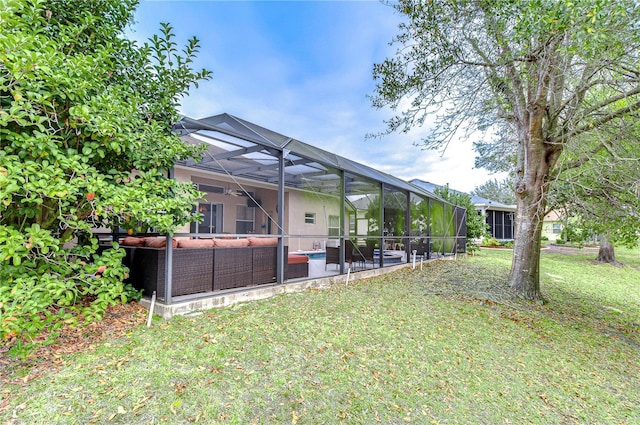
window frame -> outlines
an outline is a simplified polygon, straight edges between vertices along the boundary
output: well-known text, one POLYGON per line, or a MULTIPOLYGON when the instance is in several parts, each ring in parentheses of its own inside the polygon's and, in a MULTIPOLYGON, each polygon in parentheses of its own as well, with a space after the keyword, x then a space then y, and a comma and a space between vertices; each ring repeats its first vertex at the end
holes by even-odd
POLYGON ((314 225, 316 224, 316 213, 312 212, 305 212, 304 215, 304 222, 305 224, 314 225))

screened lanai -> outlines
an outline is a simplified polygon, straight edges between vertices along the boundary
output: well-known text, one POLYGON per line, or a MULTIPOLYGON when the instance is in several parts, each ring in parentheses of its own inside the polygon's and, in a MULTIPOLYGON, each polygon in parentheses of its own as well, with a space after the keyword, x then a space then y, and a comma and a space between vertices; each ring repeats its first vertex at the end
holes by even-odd
MULTIPOLYGON (((193 182, 205 196, 197 207, 203 220, 180 229, 175 235, 175 239, 213 240, 216 248, 235 240, 234 245, 249 239, 256 246, 268 245, 267 241, 273 241, 273 268, 260 280, 244 277, 245 286, 268 283, 277 284, 296 279, 305 279, 383 267, 464 252, 466 243, 466 211, 417 186, 372 168, 228 114, 223 114, 201 119, 184 118, 173 127, 186 142, 206 146, 201 160, 188 160, 177 163, 172 174, 174 179, 193 182)), ((186 295, 172 291, 172 279, 176 280, 177 254, 176 244, 167 244, 165 263, 165 301, 170 303, 173 296, 186 295)), ((227 288, 217 276, 211 285, 206 284, 196 290, 200 294, 227 288)), ((252 266, 257 268, 258 257, 268 252, 255 249, 252 266)), ((237 272, 250 273, 242 265, 236 265, 237 272)), ((231 285, 235 288, 244 286, 242 282, 231 285)), ((219 256, 223 251, 214 249, 214 255, 219 256)), ((226 278, 231 280, 232 269, 226 278)), ((206 269, 210 269, 208 257, 206 269)))

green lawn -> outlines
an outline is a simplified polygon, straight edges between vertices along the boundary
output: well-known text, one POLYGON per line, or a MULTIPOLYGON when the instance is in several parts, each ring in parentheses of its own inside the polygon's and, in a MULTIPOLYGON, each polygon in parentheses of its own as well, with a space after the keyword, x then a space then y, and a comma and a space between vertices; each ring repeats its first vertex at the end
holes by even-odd
POLYGON ((253 423, 332 424, 410 423, 427 424, 511 423, 556 424, 640 424, 640 251, 617 250, 618 259, 629 266, 623 268, 591 264, 591 252, 574 256, 543 254, 541 269, 542 288, 549 303, 533 304, 509 297, 505 283, 510 264, 510 251, 482 250, 478 256, 430 264, 421 271, 410 269, 325 290, 298 293, 212 311, 188 318, 180 317, 132 330, 128 337, 103 343, 92 351, 63 358, 62 366, 22 385, 0 389, 0 423, 49 424, 253 423))

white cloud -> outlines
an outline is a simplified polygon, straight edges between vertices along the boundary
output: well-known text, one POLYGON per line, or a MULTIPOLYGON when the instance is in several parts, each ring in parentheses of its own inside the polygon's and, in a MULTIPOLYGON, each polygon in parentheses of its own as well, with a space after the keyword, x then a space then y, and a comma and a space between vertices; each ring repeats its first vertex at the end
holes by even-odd
POLYGON ((373 93, 372 65, 393 54, 396 48, 388 44, 396 34, 400 19, 393 9, 376 1, 366 2, 292 2, 284 4, 267 2, 143 2, 137 18, 141 23, 136 26, 146 39, 145 31, 158 28, 160 21, 171 21, 180 41, 194 34, 200 38, 202 47, 196 67, 205 67, 213 71, 213 79, 191 90, 191 95, 183 101, 182 112, 194 118, 200 118, 226 112, 321 148, 366 164, 404 179, 419 178, 439 184, 449 183, 454 188, 468 191, 487 180, 486 173, 473 169, 473 155, 471 143, 452 143, 442 157, 438 151, 422 150, 412 144, 426 134, 428 127, 414 129, 408 134, 392 134, 379 139, 365 139, 366 134, 384 131, 383 119, 392 117, 389 111, 374 110, 366 96, 373 93), (292 23, 291 14, 299 13, 292 23))

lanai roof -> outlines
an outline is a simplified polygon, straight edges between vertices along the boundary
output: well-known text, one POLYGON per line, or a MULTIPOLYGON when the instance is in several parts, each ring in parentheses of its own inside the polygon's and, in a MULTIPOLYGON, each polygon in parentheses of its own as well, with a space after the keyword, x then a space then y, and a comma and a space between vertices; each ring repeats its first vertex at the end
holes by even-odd
MULTIPOLYGON (((339 169, 354 175, 371 179, 399 189, 408 191, 431 198, 440 199, 430 191, 383 172, 257 125, 229 114, 225 113, 197 120, 186 116, 174 125, 174 130, 190 143, 207 143, 208 147, 201 161, 183 161, 182 165, 199 169, 275 184, 279 180, 278 161, 279 154, 283 154, 285 167, 284 174, 286 186, 299 188, 310 187, 327 190, 339 190, 335 186, 340 182, 339 169)), ((346 185, 358 183, 347 180, 346 185)))
MULTIPOLYGON (((476 208, 481 208, 497 210, 513 211, 517 210, 515 205, 509 205, 505 204, 482 197, 475 195, 468 195, 471 197, 471 201, 476 208)), ((429 191, 433 191, 438 188, 442 188, 444 186, 439 185, 419 179, 413 179, 408 182, 429 191)), ((464 193, 451 188, 448 190, 455 192, 464 193)))

